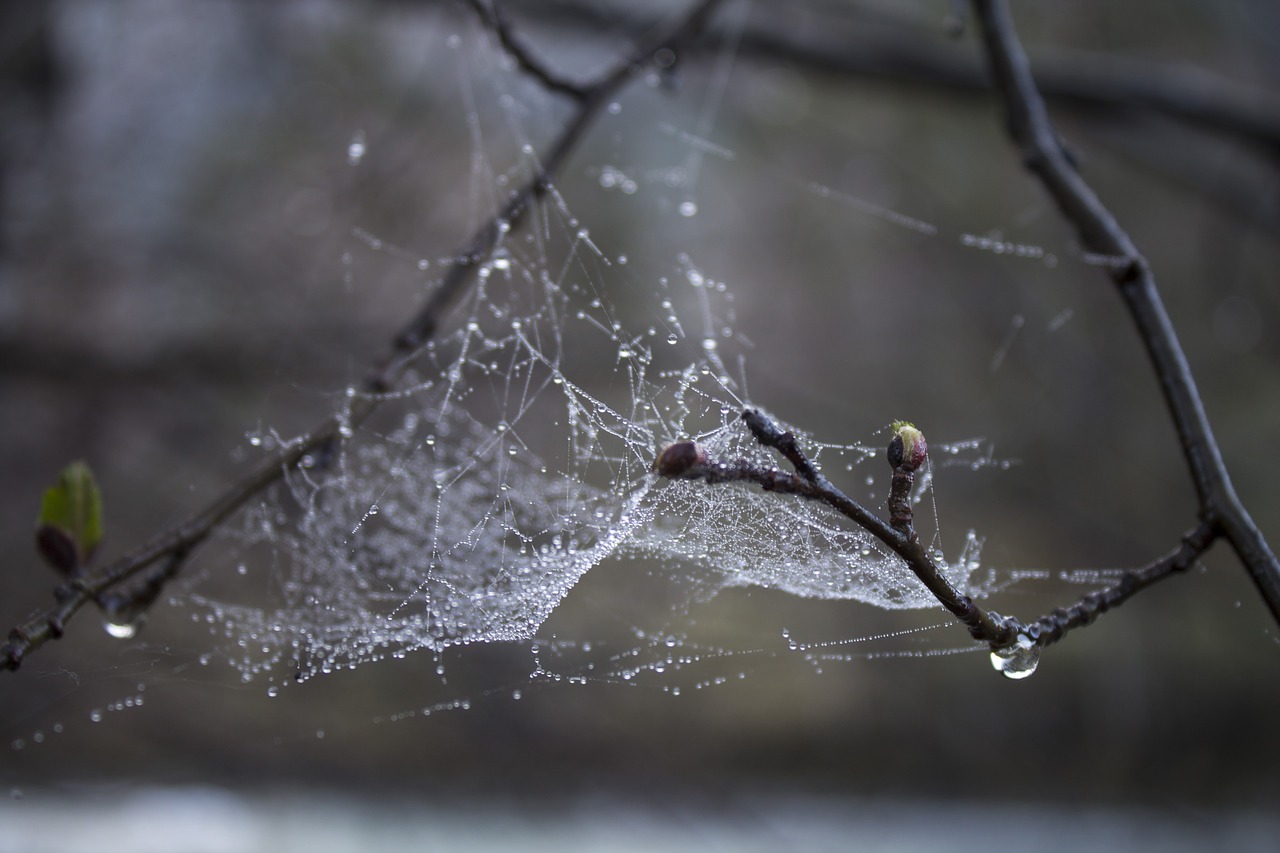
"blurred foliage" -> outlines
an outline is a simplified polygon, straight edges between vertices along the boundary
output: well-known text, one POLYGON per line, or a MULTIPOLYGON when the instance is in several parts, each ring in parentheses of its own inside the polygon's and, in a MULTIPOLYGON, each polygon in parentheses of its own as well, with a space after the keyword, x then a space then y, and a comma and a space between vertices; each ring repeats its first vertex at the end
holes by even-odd
POLYGON ((37 543, 42 555, 54 568, 65 574, 71 574, 88 563, 103 536, 102 505, 100 494, 91 470, 83 461, 76 461, 62 470, 56 485, 45 490, 37 523, 37 543))

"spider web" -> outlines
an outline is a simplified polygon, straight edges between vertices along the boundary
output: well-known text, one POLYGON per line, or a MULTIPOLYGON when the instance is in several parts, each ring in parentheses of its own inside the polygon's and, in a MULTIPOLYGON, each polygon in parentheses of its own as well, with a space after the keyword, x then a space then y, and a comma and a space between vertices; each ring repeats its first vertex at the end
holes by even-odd
MULTIPOLYGON (((693 436, 715 457, 779 463, 753 440, 737 417, 747 404, 751 339, 738 328, 733 289, 686 254, 644 256, 612 248, 626 238, 596 236, 574 215, 575 197, 553 186, 521 228, 499 222, 500 239, 488 256, 477 259, 474 284, 445 327, 418 358, 398 391, 384 395, 375 421, 343 432, 340 444, 288 473, 285 484, 248 513, 232 537, 246 558, 271 564, 268 599, 189 588, 181 599, 233 642, 228 654, 245 679, 268 672, 272 681, 306 677, 379 659, 479 642, 530 640, 584 575, 607 559, 644 558, 693 580, 689 595, 702 599, 730 587, 765 587, 804 597, 853 600, 889 609, 930 607, 936 603, 899 560, 877 540, 821 506, 782 499, 750 487, 660 481, 650 469, 665 443, 693 436)), ((470 136, 470 206, 482 221, 511 189, 539 174, 550 96, 528 82, 485 31, 473 26, 465 42, 454 33, 445 40, 462 96, 457 117, 470 136)), ((687 131, 664 121, 656 129, 671 159, 642 166, 611 160, 584 169, 597 189, 623 204, 648 198, 677 220, 697 217, 696 195, 705 157, 732 162, 736 153, 708 139, 732 68, 733 36, 728 37, 687 131)), ((452 258, 436 262, 357 223, 350 236, 352 247, 424 276, 428 296, 452 258)), ((860 444, 830 444, 790 426, 818 464, 859 470, 882 452, 860 444)), ((956 554, 934 553, 954 584, 976 594, 981 540, 971 532, 956 554)), ((934 236, 936 227, 874 204, 846 198, 844 204, 910 233, 934 236)), ((934 455, 975 467, 990 461, 980 443, 935 444, 934 455)), ((348 168, 368 168, 380 152, 359 128, 345 153, 348 168)), ((269 427, 249 435, 250 445, 267 450, 292 439, 269 427)), ((342 413, 360 393, 350 388, 335 401, 342 413)), ((663 78, 651 75, 645 88, 662 94, 663 78)), ((931 478, 926 473, 915 498, 923 502, 931 478)), ((826 199, 831 189, 808 189, 826 199)))
MULTIPOLYGON (((758 586, 816 598, 851 599, 887 608, 925 607, 935 603, 903 564, 875 539, 822 507, 784 500, 745 486, 714 488, 695 482, 665 482, 651 472, 652 461, 666 442, 695 436, 714 457, 776 463, 752 438, 737 416, 749 401, 723 359, 743 343, 732 329, 732 295, 724 285, 708 278, 685 256, 649 289, 653 322, 633 331, 605 299, 592 268, 611 264, 583 230, 572 231, 560 202, 542 210, 558 217, 568 243, 561 276, 549 273, 545 243, 500 246, 478 271, 479 284, 457 328, 430 346, 406 388, 382 402, 399 416, 389 429, 355 429, 331 460, 306 459, 275 500, 260 505, 241 529, 244 544, 265 543, 276 553, 279 606, 264 608, 192 599, 216 610, 258 650, 238 662, 245 675, 285 663, 303 676, 387 657, 475 642, 529 640, 585 573, 609 557, 642 557, 716 577, 700 594, 731 586, 758 586), (692 317, 681 318, 677 304, 691 305, 692 317)), ((831 457, 856 467, 881 455, 869 446, 821 444, 800 433, 820 464, 831 457)), ((979 541, 971 535, 948 575, 963 587, 978 565, 979 541)))

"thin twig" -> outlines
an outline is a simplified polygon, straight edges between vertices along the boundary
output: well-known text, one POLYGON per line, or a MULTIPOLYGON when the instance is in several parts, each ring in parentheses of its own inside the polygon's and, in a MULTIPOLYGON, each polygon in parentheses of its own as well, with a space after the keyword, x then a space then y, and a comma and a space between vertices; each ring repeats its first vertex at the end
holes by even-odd
MULTIPOLYGON (((396 335, 387 351, 375 361, 364 381, 361 394, 350 398, 348 408, 325 419, 315 428, 263 457, 247 475, 186 521, 157 535, 146 544, 93 572, 58 587, 56 603, 12 630, 0 653, 0 668, 16 670, 31 651, 62 635, 68 622, 81 607, 159 560, 172 556, 175 562, 153 578, 161 582, 178 573, 187 556, 236 510, 298 465, 304 457, 332 446, 343 434, 359 426, 373 412, 438 329, 441 320, 473 280, 478 262, 492 251, 502 237, 550 187, 551 183, 594 119, 623 86, 652 63, 658 52, 677 52, 703 29, 722 0, 702 0, 676 25, 647 43, 583 90, 574 111, 535 174, 518 190, 504 208, 474 235, 419 313, 396 335)), ((149 592, 152 585, 144 582, 138 589, 149 592)), ((498 37, 508 46, 511 35, 498 37)))
POLYGON ((782 431, 769 419, 756 409, 746 409, 742 415, 742 419, 760 444, 778 450, 795 468, 798 474, 812 482, 816 482, 821 475, 800 448, 794 434, 789 431, 782 431))
MULTIPOLYGON (((767 491, 823 502, 859 525, 898 555, 943 605, 967 627, 974 638, 987 643, 994 650, 1012 645, 1021 633, 1041 647, 1060 641, 1070 630, 1090 624, 1107 611, 1119 606, 1139 591, 1173 575, 1186 571, 1212 544, 1216 537, 1213 527, 1204 522, 1185 535, 1179 547, 1145 567, 1125 571, 1115 585, 1086 594, 1071 605, 1057 609, 1028 624, 984 610, 967 595, 956 589, 941 573, 916 536, 908 509, 900 518, 887 523, 839 490, 814 467, 790 432, 782 430, 759 410, 748 409, 741 415, 760 444, 778 450, 798 469, 796 474, 742 460, 711 459, 695 442, 678 442, 665 448, 654 465, 655 472, 670 479, 701 480, 709 484, 752 483, 767 491), (812 477, 799 473, 801 469, 812 472, 812 477)), ((894 476, 899 477, 905 465, 895 465, 894 476)), ((891 509, 896 501, 889 499, 891 509)))
POLYGON ((583 100, 588 96, 590 89, 561 76, 547 66, 530 51, 519 36, 513 31, 503 10, 496 0, 469 0, 470 4, 486 25, 498 38, 503 48, 516 62, 525 73, 538 80, 547 91, 568 95, 576 100, 583 100))
POLYGON ((1201 519, 1231 544, 1276 620, 1280 623, 1280 564, 1234 491, 1199 396, 1190 368, 1161 300, 1149 264, 1100 199, 1079 174, 1062 147, 1033 78, 1004 0, 973 0, 996 86, 1005 101, 1010 133, 1020 149, 1027 167, 1041 180, 1067 220, 1073 224, 1087 250, 1126 259, 1108 270, 1118 287, 1153 366, 1175 426, 1198 497, 1201 519))
POLYGON ((956 589, 943 575, 913 530, 900 531, 848 496, 820 473, 799 447, 792 434, 782 430, 760 411, 748 409, 742 417, 761 444, 779 450, 796 467, 796 474, 742 460, 711 459, 693 442, 679 442, 663 450, 655 464, 656 473, 671 479, 698 479, 712 485, 731 483, 754 483, 766 491, 788 494, 823 503, 850 519, 874 536, 901 558, 944 607, 966 626, 973 637, 995 648, 1011 645, 1022 627, 1017 621, 989 613, 975 603, 972 598, 956 589))
POLYGON ((1210 525, 1203 523, 1185 535, 1180 546, 1163 557, 1144 567, 1123 572, 1118 582, 1111 586, 1085 595, 1073 605, 1055 610, 1025 627, 1025 633, 1042 647, 1057 642, 1071 630, 1091 623, 1103 613, 1122 604, 1139 591, 1159 581, 1185 571, 1210 547, 1216 537, 1210 525))

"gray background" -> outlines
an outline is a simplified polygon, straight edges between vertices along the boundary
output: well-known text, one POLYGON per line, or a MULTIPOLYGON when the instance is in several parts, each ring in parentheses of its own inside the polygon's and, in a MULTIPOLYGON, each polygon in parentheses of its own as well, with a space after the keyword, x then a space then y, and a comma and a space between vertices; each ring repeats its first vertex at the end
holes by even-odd
MULTIPOLYGON (((494 117, 493 79, 534 107, 526 127, 544 145, 567 110, 503 70, 471 14, 452 3, 40 3, 5 5, 0 109, 0 390, 1 540, 0 623, 16 624, 46 601, 53 581, 30 547, 39 493, 70 458, 92 463, 106 496, 109 557, 189 514, 244 467, 247 432, 270 426, 287 435, 313 423, 416 304, 424 278, 402 258, 365 250, 353 227, 437 261, 456 249, 484 211, 472 189, 464 91, 494 117), (345 158, 357 129, 370 149, 357 169, 345 158)), ((1154 590, 1048 652, 1039 674, 1020 684, 996 678, 980 655, 854 660, 822 671, 780 652, 784 626, 814 641, 866 636, 940 622, 938 613, 902 613, 732 589, 688 614, 690 634, 732 649, 778 648, 743 665, 711 664, 730 684, 675 697, 652 686, 529 687, 527 647, 470 649, 446 656, 447 686, 429 655, 364 667, 269 698, 208 653, 219 644, 181 608, 158 608, 137 642, 108 643, 91 614, 0 681, 0 776, 27 814, 57 795, 169 786, 330 790, 348 796, 445 796, 464 804, 619 797, 631 803, 686 801, 703 820, 723 807, 757 814, 782 793, 908 800, 945 825, 946 804, 981 803, 979 826, 1000 823, 993 796, 1043 828, 1058 826, 1041 808, 1108 807, 1146 826, 1172 817, 1221 828, 1277 801, 1278 633, 1237 564, 1219 547, 1197 569, 1154 590), (463 696, 471 709, 392 722, 398 713, 463 696)), ((984 562, 1002 571, 1136 566, 1165 553, 1194 522, 1193 493, 1141 348, 1106 277, 1074 257, 1072 233, 1017 161, 992 98, 869 76, 843 75, 743 50, 719 93, 716 51, 684 64, 677 90, 633 84, 587 137, 557 186, 597 243, 629 256, 634 276, 668 272, 680 251, 736 292, 738 330, 756 343, 747 365, 753 399, 830 441, 870 440, 888 420, 909 416, 940 441, 984 436, 1013 468, 939 475, 939 516, 953 544, 972 526, 988 537, 984 562), (708 137, 735 156, 707 156, 691 189, 646 182, 631 199, 600 187, 603 164, 681 164, 689 152, 668 129, 698 131, 708 97, 719 98, 708 137), (928 239, 807 191, 810 180, 940 225, 928 239), (961 235, 993 232, 1055 253, 1057 266, 963 248, 961 235), (674 212, 695 197, 697 217, 674 212)), ((1094 185, 1151 260, 1242 498, 1273 543, 1279 534, 1274 439, 1280 435, 1280 310, 1276 151, 1139 110, 1105 114, 1058 101, 1050 106, 1094 185)), ((1271 3, 1017 4, 1018 22, 1033 57, 1112 71, 1076 50, 1169 67, 1200 66, 1255 98, 1275 97, 1280 29, 1271 3)), ((679 568, 608 562, 590 573, 551 619, 546 632, 624 643, 632 628, 668 624, 680 594, 679 568)), ((940 34, 947 4, 759 4, 727 7, 722 19, 812 38, 896 39, 977 56, 973 32, 952 43, 940 34)), ((565 25, 547 4, 511 4, 534 46, 561 67, 589 75, 627 47, 627 24, 606 7, 602 25, 565 25)), ((1020 585, 991 605, 1027 618, 1070 600, 1081 588, 1049 579, 1020 585)), ((236 560, 214 544, 190 566, 203 590, 234 585, 236 560)), ((965 639, 957 627, 939 640, 873 643, 872 653, 954 648, 965 639)), ((501 171, 512 140, 486 137, 486 162, 501 171)), ((629 300, 621 277, 611 297, 623 311, 629 300)), ((1269 829, 1240 823, 1244 839, 1269 829)))

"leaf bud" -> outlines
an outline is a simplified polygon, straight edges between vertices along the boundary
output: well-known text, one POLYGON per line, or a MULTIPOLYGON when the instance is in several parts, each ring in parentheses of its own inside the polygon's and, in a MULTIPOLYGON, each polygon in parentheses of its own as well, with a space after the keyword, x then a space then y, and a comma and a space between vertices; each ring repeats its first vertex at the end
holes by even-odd
POLYGON ((707 464, 707 456, 702 447, 695 442, 686 440, 669 444, 661 451, 653 463, 652 470, 660 476, 672 479, 698 476, 697 470, 707 464))
POLYGON ((890 466, 894 469, 905 467, 911 471, 917 470, 923 463, 927 455, 927 443, 922 433, 911 423, 898 421, 891 426, 894 434, 888 447, 887 454, 890 466))

